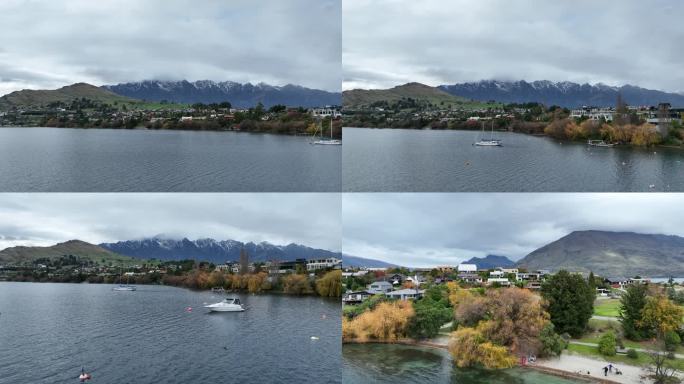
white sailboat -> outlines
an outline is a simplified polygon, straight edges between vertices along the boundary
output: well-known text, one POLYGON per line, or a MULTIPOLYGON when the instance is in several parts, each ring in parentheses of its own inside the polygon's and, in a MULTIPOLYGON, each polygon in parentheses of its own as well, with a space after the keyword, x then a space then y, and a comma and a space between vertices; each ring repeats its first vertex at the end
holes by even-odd
POLYGON ((119 280, 120 284, 112 289, 114 291, 136 291, 136 289, 137 289, 135 285, 131 285, 129 284, 129 280, 130 276, 127 276, 127 279, 126 284, 121 284, 121 279, 123 276, 123 272, 119 280))
POLYGON ((480 139, 472 145, 479 146, 502 146, 502 144, 501 140, 495 139, 493 138, 494 128, 494 122, 492 119, 492 124, 491 135, 489 140, 483 138, 484 134, 484 122, 482 125, 482 135, 480 139))
POLYGON ((324 139, 323 136, 323 131, 321 128, 321 137, 320 139, 313 142, 313 144, 318 145, 342 145, 342 141, 338 139, 333 139, 333 117, 331 114, 330 125, 330 138, 328 139, 324 139))

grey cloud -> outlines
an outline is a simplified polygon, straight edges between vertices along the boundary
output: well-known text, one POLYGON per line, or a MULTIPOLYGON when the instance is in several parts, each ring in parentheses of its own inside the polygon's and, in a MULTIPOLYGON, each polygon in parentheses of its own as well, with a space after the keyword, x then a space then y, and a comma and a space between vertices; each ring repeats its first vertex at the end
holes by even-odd
POLYGON ((659 0, 647 3, 636 0, 610 0, 598 2, 589 0, 566 2, 538 0, 509 1, 505 0, 470 0, 438 1, 380 0, 374 1, 351 0, 343 2, 343 66, 346 79, 348 70, 368 75, 363 78, 345 82, 343 87, 364 86, 368 88, 388 87, 408 81, 419 81, 434 85, 489 79, 542 80, 604 83, 613 85, 632 84, 671 91, 684 90, 684 76, 678 68, 684 57, 680 42, 684 39, 684 31, 679 26, 684 4, 673 0, 659 0))
POLYGON ((516 259, 575 230, 589 230, 630 231, 642 233, 658 233, 684 236, 681 219, 684 215, 684 197, 676 194, 478 194, 459 193, 455 194, 345 194, 343 198, 343 251, 348 254, 379 259, 402 265, 415 266, 431 266, 443 264, 454 264, 474 256, 493 254, 503 255, 516 259))
POLYGON ((0 204, 0 248, 16 245, 48 245, 71 239, 79 239, 94 243, 149 237, 162 233, 176 237, 230 239, 259 242, 266 241, 276 244, 298 243, 337 251, 341 250, 341 203, 339 195, 330 194, 98 194, 1 194, 0 204))
POLYGON ((341 88, 341 0, 261 0, 257 2, 244 0, 224 1, 161 0, 137 1, 131 0, 107 1, 71 0, 59 2, 37 0, 32 2, 8 1, 0 3, 0 33, 3 37, 3 50, 0 55, 0 77, 15 77, 32 88, 42 88, 54 85, 37 78, 10 76, 2 71, 6 67, 24 68, 27 73, 48 75, 62 80, 60 85, 82 81, 98 85, 147 79, 228 80, 243 82, 266 82, 276 85, 290 83, 336 91, 341 88))

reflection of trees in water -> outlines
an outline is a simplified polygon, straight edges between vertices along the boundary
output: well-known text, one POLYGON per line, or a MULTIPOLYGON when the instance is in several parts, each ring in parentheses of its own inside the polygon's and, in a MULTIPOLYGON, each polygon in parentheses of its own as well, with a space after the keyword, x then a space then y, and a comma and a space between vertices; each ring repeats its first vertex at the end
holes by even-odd
MULTIPOLYGON (((462 384, 529 384, 530 382, 518 375, 519 371, 496 371, 473 369, 460 369, 455 367, 447 352, 442 350, 400 345, 378 344, 345 344, 342 349, 345 369, 351 369, 355 371, 344 374, 344 384, 356 384, 355 377, 364 382, 370 382, 393 384, 425 383, 462 384)), ((545 377, 538 383, 550 383, 549 377, 545 377)), ((523 375, 528 376, 535 373, 526 371, 523 375)))

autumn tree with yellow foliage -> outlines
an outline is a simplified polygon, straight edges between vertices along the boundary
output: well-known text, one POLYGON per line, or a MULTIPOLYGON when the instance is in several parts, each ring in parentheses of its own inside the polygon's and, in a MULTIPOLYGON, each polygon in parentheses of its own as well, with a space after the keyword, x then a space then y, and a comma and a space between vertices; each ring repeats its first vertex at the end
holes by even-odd
POLYGON ((334 270, 329 272, 328 272, 322 277, 316 281, 316 291, 320 296, 327 297, 341 297, 342 289, 342 274, 341 270, 334 270))
POLYGON ((461 368, 481 366, 490 369, 499 369, 510 368, 514 366, 516 362, 516 358, 510 353, 506 347, 498 346, 487 340, 483 334, 478 329, 465 327, 460 329, 453 333, 448 347, 451 354, 456 365, 461 368))
POLYGON ((682 319, 684 316, 684 309, 671 301, 663 295, 651 296, 646 299, 646 303, 641 312, 641 320, 637 322, 641 327, 653 330, 660 339, 668 332, 675 331, 679 329, 682 324, 682 319))
POLYGON ((342 326, 343 342, 360 342, 377 341, 390 343, 406 337, 407 327, 411 318, 415 315, 411 301, 400 301, 384 302, 377 305, 374 309, 365 312, 351 320, 349 320, 344 316, 342 326))
POLYGON ((288 275, 282 279, 283 287, 283 292, 290 294, 309 294, 313 293, 313 288, 312 290, 311 284, 307 275, 293 273, 288 275))
POLYGON ((482 366, 486 368, 506 368, 515 364, 517 355, 524 356, 531 354, 538 354, 542 348, 540 337, 542 331, 549 323, 549 316, 545 309, 543 298, 527 290, 513 287, 512 288, 488 290, 484 296, 454 292, 449 297, 456 302, 455 319, 463 326, 453 333, 449 348, 456 364, 460 367, 482 366))

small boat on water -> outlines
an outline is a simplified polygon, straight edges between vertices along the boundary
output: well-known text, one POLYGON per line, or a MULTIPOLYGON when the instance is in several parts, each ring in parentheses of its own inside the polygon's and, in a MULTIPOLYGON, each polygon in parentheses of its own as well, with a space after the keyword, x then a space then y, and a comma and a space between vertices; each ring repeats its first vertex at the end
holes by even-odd
POLYGON ((136 291, 136 286, 128 285, 120 285, 118 286, 113 288, 114 291, 136 291))
POLYGON ((240 312, 245 310, 241 304, 239 298, 231 298, 229 297, 220 302, 203 306, 213 312, 240 312))
POLYGON ((342 145, 342 141, 338 139, 333 139, 333 128, 332 124, 333 120, 331 115, 330 124, 330 138, 328 139, 324 139, 323 136, 323 131, 321 128, 321 135, 320 139, 313 142, 312 144, 317 145, 342 145))
POLYGON ((80 373, 79 378, 80 382, 84 382, 91 379, 92 378, 91 375, 85 372, 84 368, 82 368, 81 375, 80 373))
POLYGON ((603 147, 608 148, 613 147, 616 145, 613 143, 607 143, 603 140, 588 140, 587 144, 590 146, 599 147, 603 147))
POLYGON ((127 276, 126 284, 122 284, 121 280, 122 280, 123 275, 119 278, 120 284, 112 289, 114 291, 136 291, 136 289, 137 289, 135 285, 131 285, 129 284, 129 280, 130 276, 127 276))
MULTIPOLYGON (((492 120, 492 127, 490 139, 484 139, 481 137, 478 141, 473 144, 475 146, 480 146, 491 147, 495 146, 499 147, 503 145, 502 144, 501 140, 495 139, 493 138, 494 128, 494 123, 492 120)), ((482 136, 484 136, 484 122, 482 125, 482 136)))

